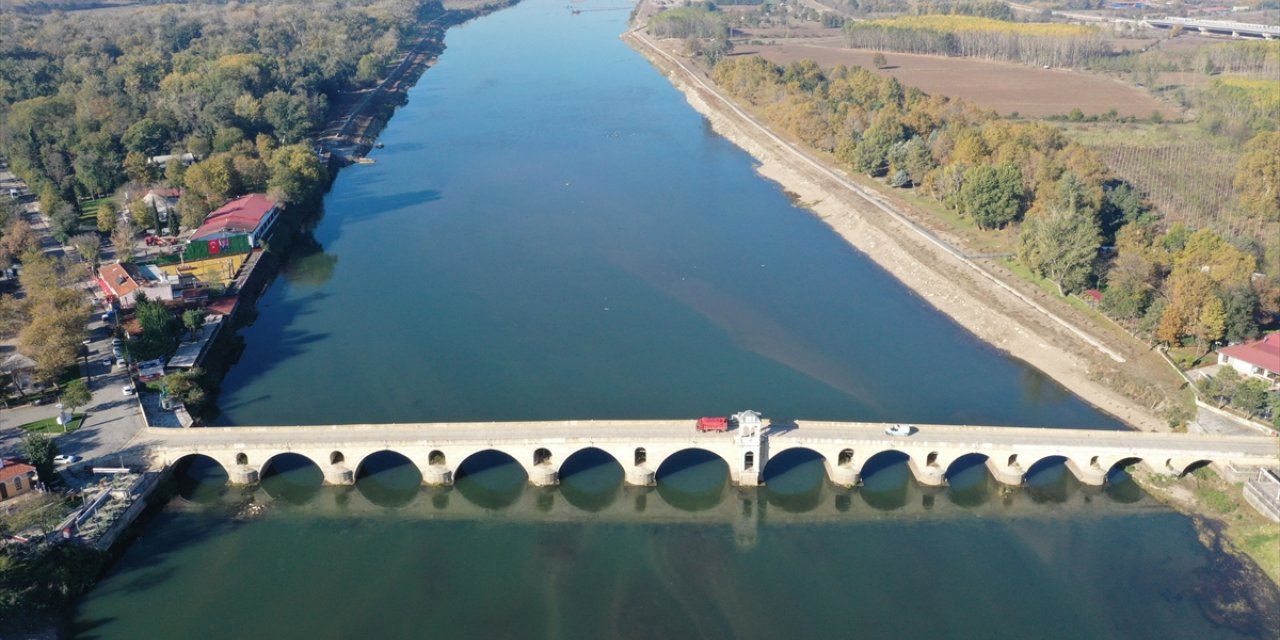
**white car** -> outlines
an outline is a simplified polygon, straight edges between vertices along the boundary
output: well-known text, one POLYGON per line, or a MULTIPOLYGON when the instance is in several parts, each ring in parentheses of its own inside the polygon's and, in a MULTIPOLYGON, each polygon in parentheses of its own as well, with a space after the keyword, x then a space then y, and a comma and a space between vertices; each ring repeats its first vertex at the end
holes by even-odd
POLYGON ((914 427, 910 425, 897 424, 889 426, 884 430, 887 435, 903 437, 909 436, 914 433, 914 427))
POLYGON ((53 461, 55 465, 65 465, 72 464, 81 460, 81 456, 60 454, 54 457, 53 461))
POLYGON ((135 389, 133 385, 126 385, 122 387, 122 392, 124 396, 131 396, 135 394, 135 389))

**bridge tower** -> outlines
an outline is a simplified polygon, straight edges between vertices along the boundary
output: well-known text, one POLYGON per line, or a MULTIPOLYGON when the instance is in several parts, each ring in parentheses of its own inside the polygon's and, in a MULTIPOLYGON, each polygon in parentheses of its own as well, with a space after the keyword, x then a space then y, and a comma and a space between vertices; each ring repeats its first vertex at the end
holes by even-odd
POLYGON ((761 472, 766 462, 765 444, 766 440, 762 433, 762 421, 759 412, 747 410, 734 415, 738 427, 734 445, 735 456, 730 465, 732 479, 741 486, 758 486, 761 482, 761 472))

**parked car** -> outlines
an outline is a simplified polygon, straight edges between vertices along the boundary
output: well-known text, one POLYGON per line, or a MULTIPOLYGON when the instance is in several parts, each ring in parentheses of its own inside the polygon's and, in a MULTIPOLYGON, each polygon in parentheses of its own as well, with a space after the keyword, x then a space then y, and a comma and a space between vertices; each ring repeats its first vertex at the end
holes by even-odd
POLYGON ((122 392, 124 396, 131 396, 135 394, 135 389, 133 385, 126 385, 122 387, 122 392))
POLYGON ((904 437, 912 435, 916 429, 910 425, 896 424, 890 426, 885 429, 885 434, 893 436, 904 437))
POLYGON ((53 461, 55 465, 65 465, 72 464, 83 459, 80 456, 64 454, 61 454, 54 456, 53 461))

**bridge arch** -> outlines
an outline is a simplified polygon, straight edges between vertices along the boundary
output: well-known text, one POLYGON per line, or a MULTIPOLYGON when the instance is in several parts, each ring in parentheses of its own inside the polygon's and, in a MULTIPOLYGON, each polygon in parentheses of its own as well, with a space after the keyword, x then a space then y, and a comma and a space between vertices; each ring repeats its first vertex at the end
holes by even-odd
POLYGON ((340 451, 334 450, 329 455, 329 461, 330 465, 336 465, 341 464, 345 462, 345 458, 344 454, 340 451))
POLYGON ((493 448, 479 450, 465 457, 455 471, 454 482, 458 492, 471 502, 484 508, 499 509, 512 505, 520 498, 529 479, 529 475, 524 465, 520 464, 514 456, 502 450, 493 448))
POLYGON ((564 459, 558 470, 560 489, 559 493, 572 505, 584 511, 593 512, 603 510, 613 503, 622 490, 625 474, 622 464, 613 454, 603 449, 593 446, 577 450, 564 459))
POLYGON ((729 462, 713 451, 696 447, 690 447, 673 452, 666 456, 658 466, 655 476, 659 495, 669 504, 681 510, 694 511, 709 509, 720 503, 728 487, 731 478, 729 462))
MULTIPOLYGON (((406 465, 411 466, 421 477, 421 472, 409 457, 399 452, 388 449, 372 451, 362 457, 356 465, 354 475, 356 479, 371 473, 370 466, 387 466, 388 462, 392 466, 401 466, 406 465)), ((338 462, 343 461, 340 457, 338 462)))
POLYGON ((265 460, 259 469, 259 474, 260 478, 264 478, 272 474, 295 468, 295 467, 304 462, 313 466, 318 470, 321 468, 320 463, 310 457, 300 453, 289 451, 274 454, 265 460))
POLYGON ((552 454, 550 450, 544 447, 539 447, 533 453, 533 459, 532 461, 534 465, 542 465, 546 466, 553 465, 552 454))
POLYGON ((259 471, 259 482, 263 490, 273 498, 282 500, 294 504, 304 504, 316 496, 324 483, 324 474, 320 465, 311 457, 295 452, 282 452, 273 455, 265 461, 259 471))
POLYGON ((199 503, 206 502, 214 499, 223 492, 231 477, 228 469, 222 462, 213 457, 198 453, 190 453, 177 458, 171 465, 178 487, 178 495, 187 500, 199 503))
POLYGON ((647 450, 643 447, 637 447, 634 452, 634 466, 640 467, 645 465, 647 462, 647 450))
POLYGON ((419 495, 423 481, 423 474, 416 464, 408 457, 396 450, 383 449, 365 454, 359 461, 351 477, 358 492, 373 504, 383 507, 402 507, 414 501, 419 495))
POLYGON ((825 468, 827 460, 823 454, 812 448, 801 446, 789 448, 769 457, 761 471, 761 476, 767 486, 769 481, 787 473, 799 466, 816 461, 822 461, 825 468))
POLYGON ((1107 466, 1105 470, 1109 483, 1112 476, 1119 472, 1124 472, 1128 473, 1128 468, 1144 462, 1144 458, 1133 456, 1122 458, 1107 466))
POLYGON ((966 453, 953 460, 947 467, 944 473, 944 477, 949 485, 953 478, 975 467, 983 467, 985 472, 986 463, 991 459, 988 455, 980 453, 966 453))
POLYGON ((248 465, 249 462, 247 454, 243 452, 238 452, 235 456, 235 464, 241 466, 248 465))
POLYGON ((848 466, 852 465, 854 461, 855 451, 849 447, 840 451, 837 457, 837 464, 840 466, 848 466))
POLYGON ((435 466, 447 466, 447 460, 446 456, 442 451, 437 449, 429 452, 428 457, 428 464, 435 466))

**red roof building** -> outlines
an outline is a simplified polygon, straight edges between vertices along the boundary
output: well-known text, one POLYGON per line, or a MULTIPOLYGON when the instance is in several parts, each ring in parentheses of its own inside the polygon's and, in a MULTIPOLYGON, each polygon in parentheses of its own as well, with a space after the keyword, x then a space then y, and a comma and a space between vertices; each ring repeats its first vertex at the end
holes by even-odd
POLYGON ((1276 385, 1280 385, 1280 331, 1266 336, 1260 340, 1226 347, 1219 350, 1219 363, 1231 366, 1244 375, 1257 377, 1276 385))
POLYGON ((36 468, 30 464, 14 459, 0 458, 0 502, 33 490, 38 479, 36 468))
MULTIPOLYGON (((200 242, 213 243, 228 240, 233 236, 248 235, 251 246, 258 246, 278 216, 280 207, 275 201, 262 194, 251 194, 231 200, 207 216, 204 222, 191 238, 190 242, 200 242)), ((212 253, 219 253, 211 243, 210 248, 212 253)))

